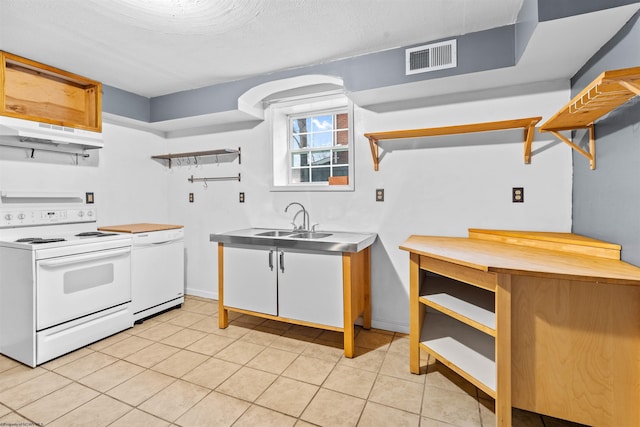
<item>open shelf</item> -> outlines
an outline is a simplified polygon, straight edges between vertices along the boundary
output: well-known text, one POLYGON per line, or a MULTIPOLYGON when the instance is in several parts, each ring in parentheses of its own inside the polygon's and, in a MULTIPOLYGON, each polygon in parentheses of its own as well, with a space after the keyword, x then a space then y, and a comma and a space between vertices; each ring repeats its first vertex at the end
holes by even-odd
POLYGON ((567 104, 540 127, 540 132, 550 132, 584 156, 589 160, 591 169, 595 169, 595 145, 594 122, 600 118, 624 104, 633 98, 640 95, 640 66, 631 68, 606 71, 602 73, 567 104), (590 136, 589 152, 583 149, 559 133, 561 131, 578 129, 589 128, 590 136))
POLYGON ((444 314, 428 311, 425 320, 425 326, 422 330, 420 338, 420 346, 444 364, 493 398, 496 398, 496 385, 497 381, 495 355, 495 339, 444 314))
POLYGON ((501 121, 441 127, 370 133, 363 134, 368 138, 370 145, 375 171, 379 171, 379 153, 378 142, 381 140, 411 138, 415 138, 480 132, 497 131, 518 128, 524 128, 524 133, 525 153, 529 152, 529 157, 525 156, 525 163, 530 163, 530 157, 531 145, 534 135, 535 126, 541 119, 540 117, 525 118, 501 121))
POLYGON ((189 152, 151 156, 152 159, 160 161, 166 166, 170 168, 173 166, 173 160, 178 159, 180 165, 183 158, 186 165, 190 165, 192 166, 200 164, 225 162, 234 160, 237 156, 238 160, 238 163, 241 163, 241 148, 236 149, 221 149, 193 152, 189 152))
POLYGON ((495 300, 495 293, 464 283, 442 277, 428 276, 423 282, 419 299, 421 303, 434 309, 491 336, 496 337, 495 300))

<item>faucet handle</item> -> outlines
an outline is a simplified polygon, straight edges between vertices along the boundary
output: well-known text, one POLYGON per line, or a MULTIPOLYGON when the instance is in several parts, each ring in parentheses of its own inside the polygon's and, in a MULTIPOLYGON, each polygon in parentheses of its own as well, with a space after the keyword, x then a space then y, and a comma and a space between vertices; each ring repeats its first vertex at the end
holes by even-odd
POLYGON ((320 224, 318 223, 314 224, 311 228, 311 232, 315 232, 316 231, 316 227, 320 224))

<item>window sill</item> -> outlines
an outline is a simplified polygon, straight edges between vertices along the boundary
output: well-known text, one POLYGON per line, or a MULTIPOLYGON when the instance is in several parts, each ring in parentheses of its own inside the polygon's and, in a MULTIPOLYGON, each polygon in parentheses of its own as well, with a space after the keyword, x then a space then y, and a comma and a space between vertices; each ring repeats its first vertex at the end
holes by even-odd
POLYGON ((315 185, 307 185, 303 184, 299 185, 277 185, 279 186, 272 185, 269 191, 276 192, 345 192, 354 191, 354 187, 352 184, 344 185, 329 185, 325 183, 315 185))

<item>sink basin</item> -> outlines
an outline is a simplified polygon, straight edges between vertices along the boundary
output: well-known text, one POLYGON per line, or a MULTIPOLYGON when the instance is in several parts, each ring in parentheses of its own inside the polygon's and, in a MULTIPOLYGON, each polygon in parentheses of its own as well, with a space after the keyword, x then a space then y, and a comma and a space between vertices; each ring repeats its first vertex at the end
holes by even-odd
POLYGON ((271 230, 273 231, 268 231, 255 234, 258 236, 273 237, 280 237, 289 236, 293 234, 293 232, 291 231, 277 230, 271 230))
POLYGON ((331 233, 317 232, 303 232, 299 233, 292 234, 288 237, 294 238, 311 239, 318 239, 328 237, 332 235, 331 233))

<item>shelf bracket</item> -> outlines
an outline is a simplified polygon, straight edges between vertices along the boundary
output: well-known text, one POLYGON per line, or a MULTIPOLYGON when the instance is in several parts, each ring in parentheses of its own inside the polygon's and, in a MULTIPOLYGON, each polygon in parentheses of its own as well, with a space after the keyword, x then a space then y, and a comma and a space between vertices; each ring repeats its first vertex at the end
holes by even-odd
POLYGON ((372 137, 368 137, 370 145, 371 154, 373 159, 374 171, 378 171, 379 169, 379 150, 378 141, 377 139, 372 137))
POLYGON ((635 83, 631 81, 624 81, 622 80, 618 82, 619 84, 627 89, 631 92, 635 93, 636 96, 640 96, 640 85, 633 84, 635 83))
POLYGON ((595 135, 594 124, 592 124, 587 127, 589 130, 589 153, 559 133, 558 131, 550 130, 548 131, 585 157, 589 160, 590 164, 590 169, 595 171, 595 135))
POLYGON ((529 125, 524 128, 524 164, 531 164, 531 156, 532 144, 534 136, 535 130, 535 126, 539 120, 532 120, 529 125))

